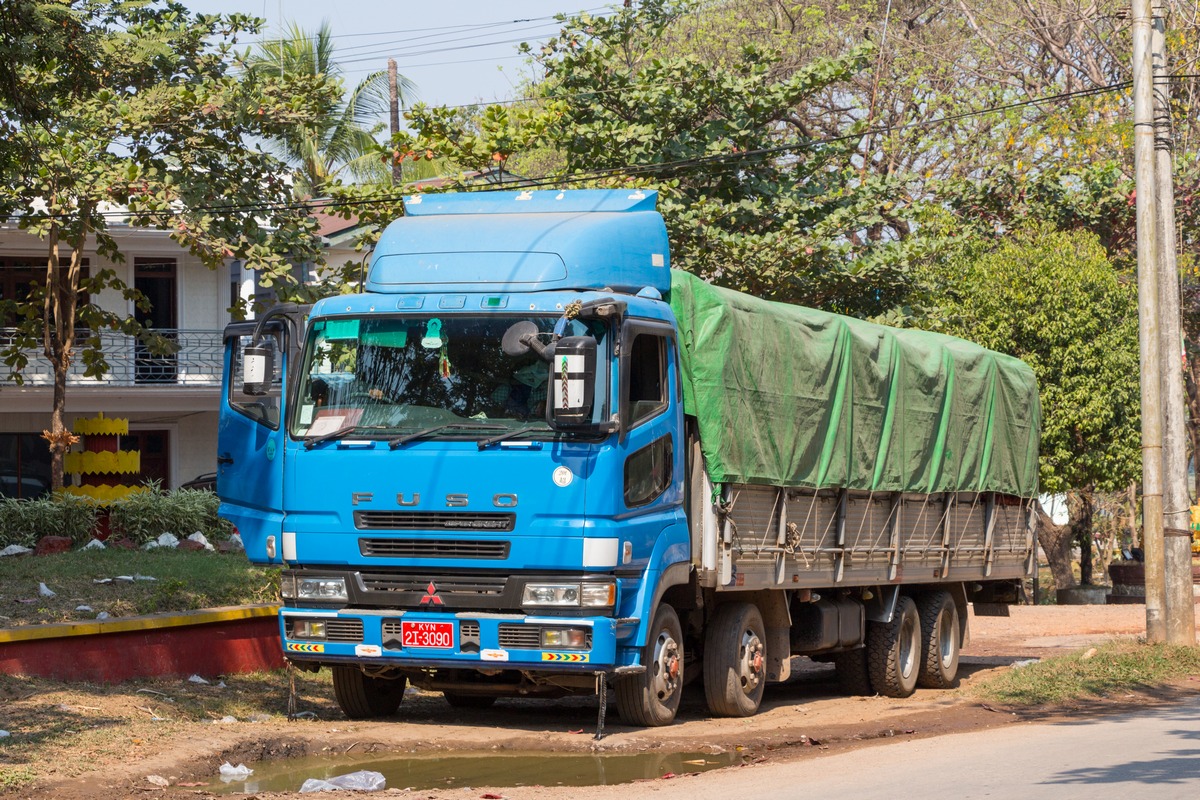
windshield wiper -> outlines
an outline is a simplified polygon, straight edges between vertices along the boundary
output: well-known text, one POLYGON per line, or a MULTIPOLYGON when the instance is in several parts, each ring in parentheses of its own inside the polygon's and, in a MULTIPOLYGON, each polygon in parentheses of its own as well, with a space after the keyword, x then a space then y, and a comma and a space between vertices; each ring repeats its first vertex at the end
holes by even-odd
POLYGON ((511 430, 495 436, 479 440, 477 444, 479 450, 485 449, 491 445, 517 437, 532 432, 547 432, 552 429, 547 425, 539 425, 511 430))
POLYGON ((475 430, 493 430, 502 429, 506 426, 491 424, 485 424, 461 422, 438 425, 391 439, 388 443, 390 449, 395 449, 406 443, 427 437, 444 430, 452 429, 475 430))
POLYGON ((384 426, 365 426, 356 424, 346 426, 331 432, 313 437, 305 437, 304 442, 305 448, 310 450, 318 444, 342 437, 355 432, 366 430, 380 430, 384 426))

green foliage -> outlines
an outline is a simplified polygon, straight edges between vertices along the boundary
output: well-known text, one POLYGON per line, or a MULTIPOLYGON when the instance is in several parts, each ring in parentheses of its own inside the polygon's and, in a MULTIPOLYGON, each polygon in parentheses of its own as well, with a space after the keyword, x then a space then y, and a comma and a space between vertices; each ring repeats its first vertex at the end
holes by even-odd
POLYGON ((1121 265, 1132 265, 1136 260, 1136 231, 1134 179, 1119 163, 1112 160, 1080 165, 1062 163, 1034 172, 1016 169, 1006 164, 997 165, 984 175, 965 179, 955 178, 937 185, 937 193, 946 199, 946 205, 956 216, 964 234, 988 238, 1033 221, 1048 224, 1060 231, 1089 231, 1099 239, 1110 259, 1121 265))
POLYGON ((123 500, 112 504, 109 509, 110 528, 114 536, 122 536, 138 544, 151 541, 168 532, 182 539, 198 530, 211 541, 228 538, 232 531, 229 523, 218 517, 219 500, 215 493, 207 490, 180 489, 164 493, 157 484, 151 484, 143 491, 135 492, 123 500))
POLYGON ((910 209, 901 186, 887 176, 861 174, 852 161, 860 124, 848 119, 829 140, 816 141, 796 111, 844 84, 868 65, 874 46, 864 41, 836 57, 815 56, 802 63, 787 63, 771 44, 742 43, 735 58, 712 61, 699 56, 691 46, 673 47, 679 24, 703 9, 665 0, 652 0, 603 18, 585 15, 565 21, 562 33, 533 55, 544 71, 535 105, 508 107, 492 106, 473 117, 456 110, 416 107, 408 116, 417 136, 396 141, 399 151, 440 155, 467 170, 480 171, 522 160, 555 168, 544 184, 656 188, 670 237, 673 263, 717 283, 762 296, 862 315, 877 314, 898 302, 907 289, 912 253, 904 238, 884 231, 906 230, 910 209))
POLYGON ((1076 489, 1111 491, 1123 489, 1140 476, 1140 404, 1136 287, 1113 267, 1096 237, 1087 232, 1061 232, 1046 224, 1025 228, 990 247, 977 240, 966 243, 938 265, 924 269, 928 305, 919 326, 957 335, 1024 359, 1033 369, 1039 381, 1043 421, 1041 456, 1041 486, 1048 493, 1076 489))
POLYGON ((34 500, 0 499, 0 548, 15 544, 31 548, 42 536, 52 535, 69 537, 76 545, 83 545, 92 538, 97 515, 97 507, 88 500, 67 495, 57 495, 34 500))
POLYGON ((1016 669, 1011 669, 990 680, 974 691, 985 699, 1017 705, 1029 706, 1058 703, 1090 697, 1104 696, 1119 691, 1158 686, 1200 672, 1200 649, 1193 647, 1139 644, 1128 642, 1110 642, 1094 649, 1051 658, 1016 669))

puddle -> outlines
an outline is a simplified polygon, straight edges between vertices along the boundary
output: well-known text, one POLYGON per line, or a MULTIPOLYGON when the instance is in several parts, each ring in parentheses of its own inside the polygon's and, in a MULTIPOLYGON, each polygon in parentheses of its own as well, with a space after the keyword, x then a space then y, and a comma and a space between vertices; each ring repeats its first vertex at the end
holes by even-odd
POLYGON ((221 795, 275 791, 296 791, 307 778, 327 779, 361 770, 371 770, 384 774, 388 789, 426 789, 483 786, 585 786, 619 784, 644 779, 656 779, 667 773, 681 774, 707 771, 735 764, 739 760, 736 753, 696 753, 530 754, 465 753, 413 755, 391 758, 376 758, 353 761, 335 757, 312 757, 254 764, 254 772, 248 779, 209 787, 221 795))

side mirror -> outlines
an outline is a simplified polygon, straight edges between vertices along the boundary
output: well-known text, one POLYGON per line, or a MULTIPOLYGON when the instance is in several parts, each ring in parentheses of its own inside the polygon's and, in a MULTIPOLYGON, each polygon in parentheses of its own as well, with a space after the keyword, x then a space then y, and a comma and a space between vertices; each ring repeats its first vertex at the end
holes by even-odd
POLYGON ((564 337, 554 344, 551 362, 550 390, 547 401, 551 424, 558 428, 586 427, 591 425, 596 380, 597 342, 591 336, 564 337))
POLYGON ((263 396, 268 394, 274 375, 274 367, 275 349, 272 340, 268 339, 262 343, 249 345, 243 350, 243 393, 252 396, 263 396))

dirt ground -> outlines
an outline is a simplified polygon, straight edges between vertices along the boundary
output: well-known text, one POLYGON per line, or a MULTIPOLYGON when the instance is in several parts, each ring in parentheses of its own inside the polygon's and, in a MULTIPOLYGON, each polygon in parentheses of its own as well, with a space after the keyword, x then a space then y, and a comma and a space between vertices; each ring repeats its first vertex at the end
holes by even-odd
MULTIPOLYGON (((1023 709, 1019 714, 973 700, 971 689, 983 677, 1027 659, 1071 651, 1108 638, 1138 635, 1144 631, 1144 606, 1014 607, 1010 617, 970 617, 971 642, 963 651, 960 689, 946 691, 920 690, 907 700, 837 695, 830 667, 797 658, 798 677, 786 684, 768 687, 761 713, 750 719, 709 718, 700 692, 687 693, 676 724, 661 729, 636 729, 621 725, 613 708, 603 740, 593 742, 598 705, 595 697, 545 701, 502 700, 489 710, 464 711, 450 708, 439 695, 412 692, 391 721, 366 723, 345 721, 332 702, 327 682, 299 679, 299 708, 309 712, 302 720, 288 721, 282 711, 279 678, 229 676, 220 688, 176 681, 108 687, 81 687, 14 680, 0 684, 0 726, 13 734, 0 744, 0 791, 7 796, 67 800, 107 797, 209 798, 220 784, 217 768, 225 761, 254 767, 264 759, 310 755, 345 755, 346 759, 418 753, 483 752, 534 754, 538 752, 620 753, 667 752, 733 753, 742 765, 864 746, 893 737, 924 737, 1012 724, 1052 715, 1105 713, 1130 704, 1169 701, 1169 693, 1150 692, 1077 704, 1069 709, 1023 709)), ((518 799, 629 797, 629 786, 587 788, 541 787, 412 790, 394 787, 371 795, 463 800, 484 797, 518 799)), ((259 798, 302 797, 298 794, 264 792, 259 798)))

